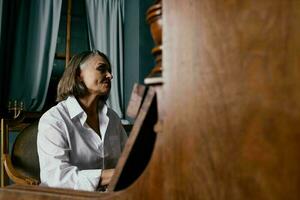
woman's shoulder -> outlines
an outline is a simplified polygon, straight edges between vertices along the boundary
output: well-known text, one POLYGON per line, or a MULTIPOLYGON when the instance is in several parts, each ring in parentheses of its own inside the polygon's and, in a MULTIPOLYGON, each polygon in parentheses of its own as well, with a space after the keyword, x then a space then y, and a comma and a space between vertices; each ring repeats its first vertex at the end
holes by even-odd
POLYGON ((58 104, 52 107, 44 113, 40 119, 40 121, 55 121, 60 122, 58 121, 63 121, 64 118, 67 113, 65 107, 64 102, 59 102, 58 104))
POLYGON ((107 116, 110 118, 112 118, 120 120, 120 118, 116 112, 112 109, 108 107, 107 108, 107 116))

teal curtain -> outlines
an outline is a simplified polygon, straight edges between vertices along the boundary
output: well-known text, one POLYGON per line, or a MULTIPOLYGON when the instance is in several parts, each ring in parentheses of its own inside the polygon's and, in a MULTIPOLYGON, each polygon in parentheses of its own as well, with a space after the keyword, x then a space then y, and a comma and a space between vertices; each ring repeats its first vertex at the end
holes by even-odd
POLYGON ((113 77, 112 86, 110 96, 107 103, 112 109, 118 113, 119 117, 123 118, 124 108, 123 75, 123 35, 124 13, 124 0, 86 0, 86 7, 88 30, 89 45, 90 49, 97 49, 106 54, 110 59, 112 65, 112 69, 113 77))
POLYGON ((3 10, 3 0, 0 0, 0 42, 1 40, 1 34, 2 24, 2 20, 3 16, 2 18, 3 10))
POLYGON ((9 86, 10 87, 9 83, 11 75, 11 69, 13 58, 13 47, 15 43, 16 27, 17 16, 18 16, 20 6, 20 2, 17 0, 0 0, 0 116, 4 116, 7 111, 8 101, 9 86))
POLYGON ((57 39, 61 9, 62 0, 34 0, 28 1, 22 0, 20 10, 18 16, 14 50, 13 55, 12 72, 10 82, 9 99, 14 100, 23 101, 26 110, 31 111, 39 111, 43 108, 47 92, 53 65, 57 39))

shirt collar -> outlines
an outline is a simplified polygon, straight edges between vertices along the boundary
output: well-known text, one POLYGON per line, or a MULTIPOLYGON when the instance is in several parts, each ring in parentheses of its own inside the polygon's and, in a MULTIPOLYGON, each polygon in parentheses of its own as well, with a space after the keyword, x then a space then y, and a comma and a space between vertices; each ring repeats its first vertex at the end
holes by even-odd
POLYGON ((85 113, 81 106, 80 105, 77 100, 74 96, 69 96, 66 100, 66 105, 70 115, 71 120, 72 119, 78 115, 84 113, 85 113))
MULTIPOLYGON (((72 119, 79 115, 82 126, 86 121, 87 117, 87 115, 80 105, 76 98, 73 96, 69 96, 66 100, 66 105, 70 115, 71 120, 72 119)), ((108 123, 109 120, 107 115, 108 109, 107 105, 105 104, 104 104, 100 112, 98 110, 98 113, 100 121, 100 127, 101 129, 101 125, 106 130, 108 123)), ((103 129, 102 131, 104 131, 103 129)))

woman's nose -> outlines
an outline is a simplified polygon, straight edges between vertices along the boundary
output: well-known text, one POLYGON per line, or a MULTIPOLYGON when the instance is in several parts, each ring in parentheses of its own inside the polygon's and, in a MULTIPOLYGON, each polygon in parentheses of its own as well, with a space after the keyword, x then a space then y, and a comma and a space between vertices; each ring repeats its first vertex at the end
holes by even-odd
POLYGON ((111 73, 107 71, 106 76, 106 78, 109 78, 110 80, 114 78, 113 77, 112 73, 111 73))

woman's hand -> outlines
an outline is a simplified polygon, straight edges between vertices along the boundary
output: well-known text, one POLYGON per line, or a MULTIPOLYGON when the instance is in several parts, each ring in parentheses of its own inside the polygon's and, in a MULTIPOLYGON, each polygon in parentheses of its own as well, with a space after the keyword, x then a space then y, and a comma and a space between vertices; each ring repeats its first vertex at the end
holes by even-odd
POLYGON ((114 169, 105 169, 107 170, 102 170, 100 181, 101 179, 101 181, 100 185, 103 186, 107 185, 109 184, 112 177, 114 173, 114 169))

